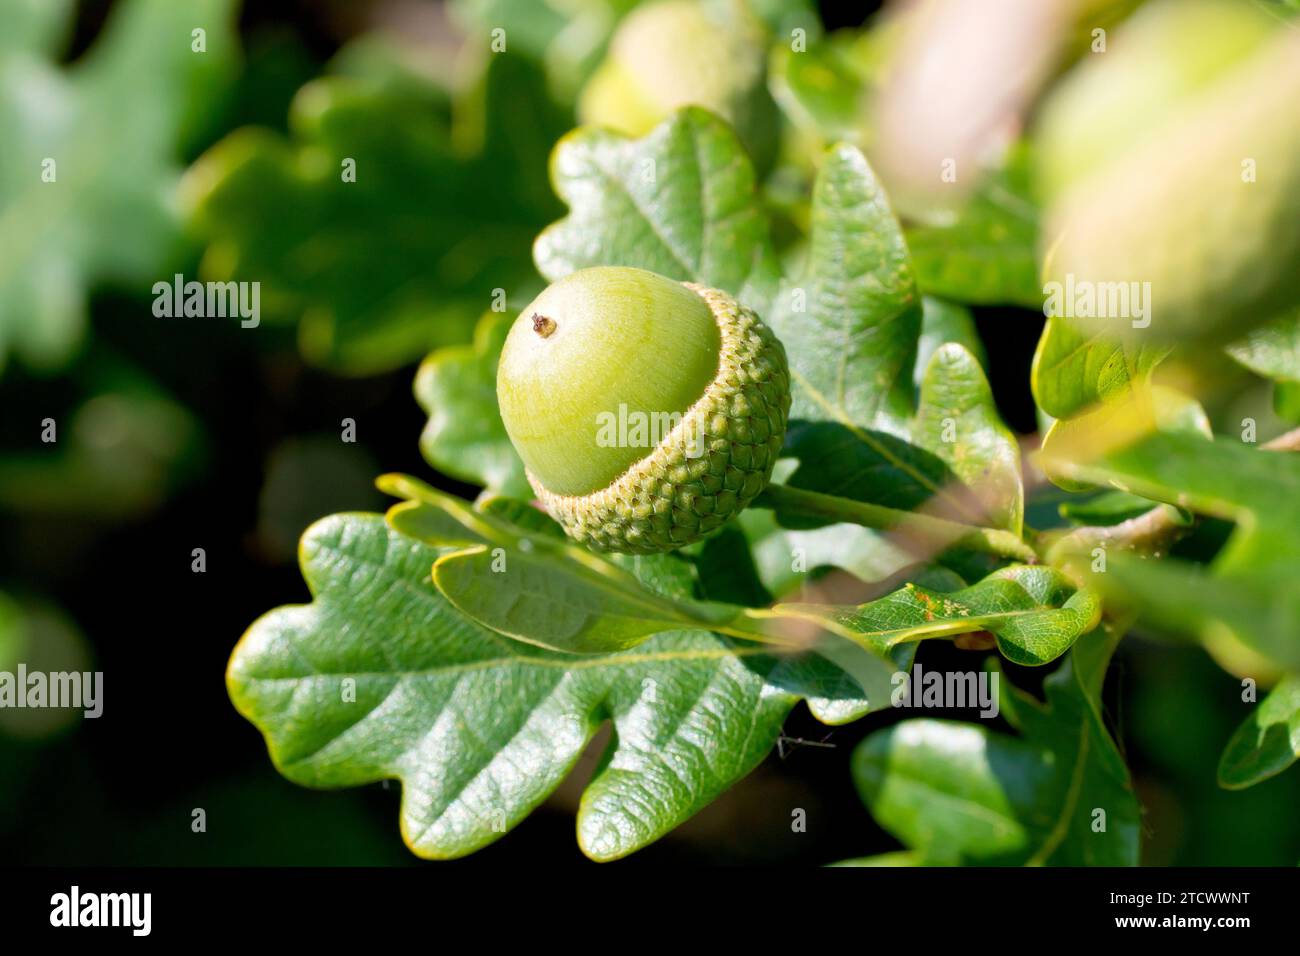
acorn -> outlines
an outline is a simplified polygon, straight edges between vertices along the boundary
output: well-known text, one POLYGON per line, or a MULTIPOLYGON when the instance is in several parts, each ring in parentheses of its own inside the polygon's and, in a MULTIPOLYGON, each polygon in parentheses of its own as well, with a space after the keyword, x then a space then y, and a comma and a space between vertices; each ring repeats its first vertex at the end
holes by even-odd
POLYGON ((789 371, 783 346, 754 312, 723 292, 627 266, 583 269, 553 283, 519 314, 503 346, 496 382, 503 423, 541 503, 572 538, 596 550, 643 554, 670 551, 706 537, 750 504, 767 484, 783 443, 790 405, 789 371))
POLYGON ((769 169, 775 158, 780 127, 778 109, 766 85, 767 40, 760 25, 739 8, 724 17, 694 0, 666 0, 637 7, 620 22, 603 61, 588 81, 579 98, 578 115, 582 123, 600 125, 632 137, 643 136, 680 107, 696 104, 720 115, 732 125, 759 172, 769 169))
POLYGON ((1037 134, 1039 190, 1047 201, 1043 230, 1046 277, 1054 289, 1089 293, 1077 318, 1092 330, 1174 341, 1234 339, 1292 306, 1300 295, 1300 44, 1300 33, 1261 5, 1212 0, 1163 0, 1144 6, 1116 32, 1112 50, 1085 62, 1066 78, 1042 108, 1037 134))

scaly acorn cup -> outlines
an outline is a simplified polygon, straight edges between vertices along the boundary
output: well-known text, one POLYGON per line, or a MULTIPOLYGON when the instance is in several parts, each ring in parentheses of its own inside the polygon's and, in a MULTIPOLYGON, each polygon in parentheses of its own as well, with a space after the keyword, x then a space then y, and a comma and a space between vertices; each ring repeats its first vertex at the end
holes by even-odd
POLYGON ((724 292, 626 267, 597 267, 578 271, 552 284, 521 312, 504 344, 496 380, 503 422, 541 502, 572 538, 597 550, 639 553, 667 552, 705 537, 747 506, 765 488, 783 443, 790 403, 789 373, 783 346, 757 316, 724 292))

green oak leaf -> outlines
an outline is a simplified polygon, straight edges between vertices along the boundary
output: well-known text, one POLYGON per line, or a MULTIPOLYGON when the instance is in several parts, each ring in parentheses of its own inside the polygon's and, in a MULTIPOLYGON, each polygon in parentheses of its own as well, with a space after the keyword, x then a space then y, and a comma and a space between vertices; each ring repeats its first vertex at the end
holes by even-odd
POLYGON ((1300 594, 1293 585, 1300 576, 1300 458, 1293 453, 1263 450, 1228 439, 1212 440, 1187 432, 1157 432, 1089 457, 1060 458, 1045 464, 1072 479, 1117 489, 1237 523, 1227 543, 1208 567, 1177 560, 1150 561, 1120 554, 1110 556, 1105 574, 1088 571, 1095 587, 1138 610, 1144 621, 1162 629, 1206 638, 1223 627, 1257 651, 1288 668, 1300 668, 1300 594))
POLYGON ((1124 492, 1113 490, 1098 493, 1084 499, 1074 498, 1061 502, 1058 508, 1059 514, 1071 522, 1079 525, 1110 526, 1138 516, 1151 510, 1154 504, 1150 499, 1124 492))
POLYGON ((958 343, 976 357, 981 367, 987 368, 987 356, 970 311, 962 305, 927 295, 923 297, 923 311, 922 326, 913 378, 915 385, 919 389, 932 356, 939 347, 947 343, 958 343))
POLYGON ((935 453, 978 499, 978 507, 988 518, 982 523, 1020 533, 1023 525, 1024 498, 1018 442, 997 412, 989 384, 976 357, 956 342, 943 345, 933 355, 922 382, 915 431, 921 444, 935 453))
POLYGON ((485 512, 406 476, 391 475, 379 479, 381 489, 407 500, 391 509, 387 520, 395 530, 433 545, 454 548, 434 562, 431 581, 460 612, 499 633, 547 649, 573 653, 610 653, 634 647, 652 635, 672 628, 699 627, 747 640, 822 651, 844 639, 872 654, 857 665, 854 674, 870 674, 872 688, 893 672, 892 652, 902 643, 987 629, 998 636, 1005 655, 1019 663, 1040 664, 1060 656, 1077 636, 1094 625, 1100 609, 1094 594, 1079 590, 1052 568, 1013 566, 996 572, 972 587, 946 594, 912 584, 884 598, 854 607, 790 603, 760 609, 656 594, 618 563, 549 534, 538 535, 502 520, 501 511, 485 512), (815 625, 812 632, 794 625, 797 621, 815 625))
POLYGON ((769 239, 767 220, 757 193, 753 166, 726 122, 698 107, 687 107, 670 117, 641 139, 632 140, 598 127, 581 127, 561 139, 551 159, 551 175, 555 190, 570 208, 570 214, 540 233, 533 250, 540 273, 551 282, 582 268, 600 265, 637 266, 675 279, 723 289, 765 316, 779 270, 769 239))
POLYGON ((349 374, 374 374, 417 359, 436 346, 466 342, 474 322, 502 291, 516 298, 535 284, 527 258, 533 234, 557 212, 542 172, 546 152, 565 127, 564 113, 549 100, 537 66, 519 55, 489 55, 481 78, 457 99, 448 117, 441 88, 408 76, 380 78, 356 74, 328 76, 304 85, 290 106, 290 138, 252 127, 234 131, 200 158, 187 176, 185 195, 196 228, 209 244, 202 268, 209 279, 260 281, 267 321, 297 321, 301 349, 309 361, 349 374), (355 163, 355 181, 344 181, 348 162, 355 163))
POLYGON ((848 427, 874 427, 901 434, 912 409, 911 377, 921 330, 922 308, 903 234, 883 192, 860 149, 841 143, 826 153, 814 187, 811 238, 806 270, 801 277, 785 281, 766 320, 785 345, 790 364, 794 394, 791 418, 835 422, 848 427))
POLYGON ((879 651, 887 651, 902 642, 981 631, 993 633, 1004 656, 1017 664, 1038 665, 1050 662, 1066 652, 1080 636, 1092 630, 1100 620, 1101 606, 1096 592, 1078 588, 1057 570, 1044 566, 1011 565, 961 590, 941 591, 910 584, 886 596, 852 608, 797 604, 777 604, 773 612, 791 617, 834 622, 841 631, 854 634, 859 641, 867 637, 879 651))
POLYGON ((1040 463, 1048 479, 1064 490, 1075 492, 1091 491, 1093 487, 1057 469, 1054 463, 1059 460, 1072 460, 1098 447, 1111 436, 1123 434, 1141 423, 1165 431, 1181 432, 1211 438, 1213 428, 1200 402, 1177 390, 1163 385, 1150 385, 1134 391, 1124 400, 1117 399, 1091 407, 1077 415, 1054 421, 1043 436, 1040 452, 1040 463))
POLYGON ((455 0, 448 7, 471 41, 488 50, 493 40, 492 30, 508 27, 508 49, 522 52, 544 65, 557 97, 567 101, 575 97, 582 83, 598 64, 618 19, 636 4, 637 0, 455 0))
POLYGON ((808 129, 825 142, 854 139, 861 133, 863 101, 867 89, 865 78, 843 43, 835 35, 822 41, 809 44, 806 49, 796 52, 783 43, 773 50, 769 81, 775 99, 787 118, 797 127, 808 129))
POLYGON ((905 852, 879 854, 867 857, 852 858, 828 864, 829 867, 846 868, 871 867, 909 867, 923 865, 922 859, 916 854, 905 852))
POLYGON ((1008 304, 1040 309, 1044 298, 1037 257, 1039 212, 1031 191, 1031 165, 1027 148, 1021 146, 1010 150, 1003 168, 987 176, 949 224, 916 226, 906 233, 919 288, 924 292, 963 302, 982 304, 1008 304))
POLYGON ((1249 718, 1238 728, 1224 750, 1218 768, 1219 785, 1229 789, 1243 789, 1283 772, 1300 758, 1300 677, 1288 676, 1282 680, 1256 708, 1249 718))
POLYGON ((67 68, 53 61, 66 34, 67 2, 0 1, 0 140, 4 145, 4 162, 0 166, 0 366, 11 352, 35 368, 57 368, 73 354, 85 331, 87 291, 101 282, 127 284, 145 291, 179 251, 180 234, 173 198, 181 174, 178 158, 210 104, 222 90, 236 55, 231 0, 200 0, 187 4, 134 0, 117 5, 93 48, 67 68), (206 53, 192 52, 192 30, 206 29, 206 53))
POLYGON ((1059 419, 1073 416, 1098 403, 1124 400, 1148 384, 1155 368, 1168 354, 1169 346, 1116 339, 1097 331, 1080 329, 1074 322, 1062 317, 1050 317, 1045 326, 1036 351, 1031 372, 1031 383, 1038 406, 1046 413, 1059 419))
POLYGON ((496 394, 496 375, 501 349, 512 322, 507 314, 488 312, 480 319, 472 345, 448 347, 434 351, 421 363, 414 385, 416 399, 429 418, 419 440, 424 458, 436 469, 459 480, 480 485, 493 492, 524 497, 532 497, 522 462, 510 441, 500 416, 496 394))
POLYGON ((1124 762, 1102 719, 1099 700, 1104 670, 1118 636, 1099 629, 1079 640, 1061 667, 1045 682, 1046 705, 1023 693, 1003 690, 1010 699, 1001 709, 1019 725, 1020 737, 1005 735, 980 726, 944 720, 911 719, 866 737, 851 760, 855 784, 877 822, 927 862, 946 863, 1088 865, 1136 865, 1141 812, 1124 762))
MULTIPOLYGON (((429 582, 429 569, 443 551, 390 530, 379 515, 349 514, 323 519, 305 533, 300 556, 313 603, 274 610, 254 623, 233 653, 226 679, 235 706, 265 734, 274 765, 293 782, 320 788, 354 786, 391 778, 402 781, 401 830, 413 853, 430 858, 458 857, 488 845, 524 819, 565 779, 602 723, 612 721, 614 740, 584 794, 578 814, 578 838, 584 853, 600 861, 622 857, 665 835, 754 768, 774 746, 790 708, 803 696, 817 714, 839 721, 862 715, 865 701, 817 696, 844 692, 852 682, 830 664, 802 658, 775 658, 766 649, 697 630, 669 631, 628 652, 592 657, 558 654, 507 639, 461 616, 429 582)), ((683 562, 643 562, 661 586, 687 587, 683 562)))
POLYGON ((1283 383, 1300 383, 1300 309, 1255 328, 1242 339, 1228 346, 1226 350, 1231 357, 1244 366, 1259 375, 1283 383))

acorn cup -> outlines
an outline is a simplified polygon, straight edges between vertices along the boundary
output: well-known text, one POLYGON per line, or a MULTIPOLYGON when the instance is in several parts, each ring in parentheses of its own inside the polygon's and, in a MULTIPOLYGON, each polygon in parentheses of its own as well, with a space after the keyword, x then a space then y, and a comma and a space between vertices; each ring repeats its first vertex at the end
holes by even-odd
POLYGON ((789 373, 783 346, 757 316, 726 293, 628 267, 598 267, 578 271, 552 284, 521 312, 504 343, 496 381, 502 419, 540 501, 572 538, 596 550, 655 554, 675 549, 710 535, 752 502, 766 486, 783 442, 790 405, 789 373))

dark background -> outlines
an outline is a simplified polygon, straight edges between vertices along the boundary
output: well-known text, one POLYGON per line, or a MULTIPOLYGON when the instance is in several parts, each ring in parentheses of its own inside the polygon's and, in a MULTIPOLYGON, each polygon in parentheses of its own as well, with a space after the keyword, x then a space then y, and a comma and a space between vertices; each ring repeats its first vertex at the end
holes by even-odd
MULTIPOLYGON (((234 712, 222 679, 230 651, 248 624, 271 607, 309 599, 283 530, 336 510, 381 509, 384 499, 367 484, 380 471, 406 471, 462 492, 423 463, 415 443, 425 420, 410 394, 414 368, 365 379, 343 379, 304 367, 295 354, 291 329, 263 328, 273 345, 253 352, 234 323, 174 319, 161 336, 142 297, 101 289, 92 300, 93 344, 66 376, 40 380, 12 363, 0 381, 0 453, 39 452, 38 422, 47 415, 64 422, 104 363, 124 356, 158 381, 202 423, 202 437, 175 487, 152 509, 133 517, 101 519, 0 508, 0 579, 13 594, 36 594, 63 609, 86 636, 94 669, 105 672, 105 715, 37 740, 0 735, 0 860, 10 864, 416 864, 397 834, 397 785, 323 793, 301 789, 276 775, 257 731, 234 712), (279 519, 266 517, 268 466, 292 439, 315 439, 330 451, 317 467, 310 455, 280 473, 279 519), (339 422, 356 419, 358 444, 339 443, 339 422), (191 549, 206 548, 207 572, 191 573, 191 549), (191 811, 206 810, 207 832, 191 832, 191 811)), ((1123 642, 1107 688, 1108 718, 1125 748, 1147 813, 1144 850, 1147 863, 1294 865, 1300 856, 1300 775, 1292 773, 1241 793, 1222 792, 1213 781, 1217 754, 1248 708, 1238 702, 1238 682, 1194 647, 1159 644, 1134 635, 1123 642)), ((678 831, 625 863, 822 863, 897 848, 864 811, 848 776, 848 756, 858 739, 892 719, 886 714, 834 731, 813 721, 801 706, 787 723, 787 735, 832 746, 791 745, 678 831), (808 833, 790 832, 790 807, 808 810, 808 833)), ((249 70, 211 136, 251 121, 282 128, 290 97, 364 21, 366 3, 264 2, 246 4, 240 26, 249 70)), ((1027 373, 1042 319, 1030 311, 976 310, 998 403, 1011 426, 1026 435, 1036 429, 1027 373)), ((502 841, 458 865, 579 862, 573 817, 582 783, 595 761, 591 752, 560 793, 502 841)), ((70 61, 92 43, 111 3, 82 2, 70 61)), ((918 658, 926 668, 971 667, 972 657, 943 642, 925 642, 918 658)), ((860 23, 868 5, 827 4, 829 26, 860 23)), ((1012 668, 1016 682, 1035 689, 1043 674, 1012 668)))

